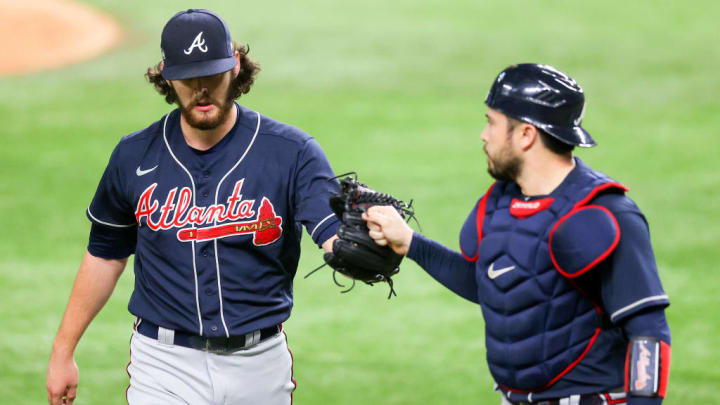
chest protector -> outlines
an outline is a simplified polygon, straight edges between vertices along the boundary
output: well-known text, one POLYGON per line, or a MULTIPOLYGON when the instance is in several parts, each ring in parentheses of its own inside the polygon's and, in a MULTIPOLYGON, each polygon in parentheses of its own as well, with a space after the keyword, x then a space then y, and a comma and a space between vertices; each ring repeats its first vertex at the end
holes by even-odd
POLYGON ((476 218, 469 217, 461 233, 461 247, 466 258, 475 261, 479 300, 485 321, 488 365, 495 380, 504 390, 521 392, 540 391, 548 388, 579 363, 588 351, 601 331, 600 322, 602 311, 574 282, 574 278, 590 270, 614 250, 620 237, 619 228, 612 214, 602 207, 588 204, 598 193, 610 190, 623 192, 628 189, 604 175, 593 171, 576 158, 576 167, 562 184, 547 198, 527 202, 519 199, 522 194, 515 183, 496 182, 478 204, 476 218))

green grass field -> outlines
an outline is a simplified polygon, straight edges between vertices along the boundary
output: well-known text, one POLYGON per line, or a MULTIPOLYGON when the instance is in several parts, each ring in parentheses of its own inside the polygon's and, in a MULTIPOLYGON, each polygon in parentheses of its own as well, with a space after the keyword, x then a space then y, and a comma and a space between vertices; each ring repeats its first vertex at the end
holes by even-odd
MULTIPOLYGON (((142 78, 143 69, 159 60, 159 36, 164 23, 177 10, 189 7, 210 7, 226 18, 236 39, 251 43, 251 55, 264 68, 250 94, 240 99, 243 104, 308 131, 323 145, 336 172, 359 171, 362 181, 404 199, 414 198, 424 234, 455 248, 459 229, 472 205, 490 183, 479 138, 484 122, 483 99, 495 74, 513 62, 545 62, 566 71, 584 87, 587 97, 586 127, 600 145, 579 154, 585 161, 625 183, 649 220, 659 271, 672 303, 667 312, 673 335, 673 362, 667 404, 717 404, 720 369, 719 275, 720 205, 718 68, 720 60, 716 23, 720 12, 719 2, 615 1, 378 1, 351 2, 323 0, 247 2, 127 1, 91 0, 92 4, 120 19, 126 34, 123 44, 94 61, 33 75, 0 79, 0 223, 0 286, 2 330, 0 337, 0 396, 6 404, 44 404, 45 366, 90 229, 84 213, 112 149, 122 135, 144 127, 170 109, 142 78)), ((321 262, 321 254, 307 239, 295 286, 295 309, 286 329, 295 360, 295 404, 498 404, 484 358, 483 323, 479 308, 445 290, 409 260, 395 280, 399 297, 386 301, 386 286, 361 286, 342 296, 325 270, 304 281, 301 277, 321 262)), ((81 381, 77 404, 124 404, 131 318, 126 308, 134 276, 129 266, 110 301, 86 333, 77 350, 81 381)))

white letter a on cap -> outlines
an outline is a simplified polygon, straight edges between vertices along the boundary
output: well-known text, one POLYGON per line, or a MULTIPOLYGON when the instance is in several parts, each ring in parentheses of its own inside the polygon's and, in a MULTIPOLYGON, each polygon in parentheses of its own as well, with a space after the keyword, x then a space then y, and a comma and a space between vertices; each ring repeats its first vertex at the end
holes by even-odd
POLYGON ((196 47, 202 52, 205 53, 208 51, 207 46, 205 46, 205 41, 202 37, 203 32, 201 31, 195 38, 193 42, 188 49, 184 50, 185 55, 190 55, 196 47))

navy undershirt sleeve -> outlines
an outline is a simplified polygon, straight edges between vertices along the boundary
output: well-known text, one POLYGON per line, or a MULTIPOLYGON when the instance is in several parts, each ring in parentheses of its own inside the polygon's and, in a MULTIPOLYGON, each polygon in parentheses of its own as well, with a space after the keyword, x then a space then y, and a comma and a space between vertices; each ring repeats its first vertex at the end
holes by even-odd
POLYGON ((452 250, 416 232, 413 237, 407 256, 416 262, 430 275, 443 285, 458 295, 474 303, 478 303, 478 290, 475 275, 475 263, 467 260, 458 252, 452 250))
POLYGON ((650 310, 638 313, 625 319, 621 325, 629 339, 636 336, 647 336, 657 338, 665 342, 669 345, 671 344, 671 334, 663 308, 655 308, 650 310))
POLYGON ((100 225, 93 223, 90 231, 88 247, 88 251, 92 256, 108 259, 120 259, 128 257, 135 252, 137 237, 137 227, 123 228, 116 228, 100 225))

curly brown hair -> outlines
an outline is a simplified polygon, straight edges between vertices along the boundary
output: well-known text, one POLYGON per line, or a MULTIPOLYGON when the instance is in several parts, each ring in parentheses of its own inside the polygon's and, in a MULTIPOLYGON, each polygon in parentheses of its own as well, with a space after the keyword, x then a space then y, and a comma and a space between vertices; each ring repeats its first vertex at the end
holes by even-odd
MULTIPOLYGON (((256 74, 260 71, 259 65, 248 57, 249 49, 249 45, 241 45, 233 40, 233 49, 239 53, 240 59, 240 72, 231 85, 231 89, 228 98, 233 101, 238 98, 243 94, 247 94, 254 82, 256 74)), ((163 63, 161 60, 157 65, 149 67, 144 75, 160 95, 164 96, 165 100, 168 104, 174 104, 177 100, 177 94, 171 85, 163 78, 161 74, 163 63)))

